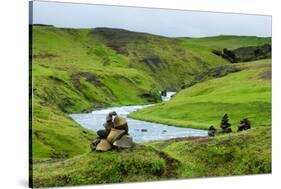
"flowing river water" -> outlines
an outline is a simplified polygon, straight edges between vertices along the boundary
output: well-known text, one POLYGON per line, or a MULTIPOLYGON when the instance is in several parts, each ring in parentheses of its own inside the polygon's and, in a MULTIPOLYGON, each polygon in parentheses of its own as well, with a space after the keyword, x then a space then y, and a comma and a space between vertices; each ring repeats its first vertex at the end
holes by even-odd
MULTIPOLYGON (((134 142, 139 142, 159 140, 164 140, 174 138, 194 136, 207 136, 207 131, 203 130, 194 129, 177 127, 169 125, 162 124, 144 121, 134 119, 130 118, 127 118, 127 115, 137 110, 142 109, 149 106, 153 106, 153 104, 148 105, 124 106, 106 108, 104 109, 93 111, 90 113, 69 114, 71 118, 84 127, 94 131, 96 131, 103 128, 103 124, 105 120, 106 115, 111 111, 116 111, 118 115, 126 117, 128 123, 129 129, 129 133, 133 138, 134 142)), ((167 96, 162 98, 163 101, 167 101, 170 100, 172 95, 176 93, 173 92, 167 92, 167 96)))

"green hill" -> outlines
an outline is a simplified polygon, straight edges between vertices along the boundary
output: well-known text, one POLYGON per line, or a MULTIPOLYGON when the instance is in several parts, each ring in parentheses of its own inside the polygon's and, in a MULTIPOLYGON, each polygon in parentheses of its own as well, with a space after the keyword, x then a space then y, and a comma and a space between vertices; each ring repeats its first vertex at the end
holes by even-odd
POLYGON ((234 125, 238 124, 240 120, 246 117, 250 119, 254 127, 257 127, 265 125, 271 125, 271 59, 253 62, 236 64, 227 66, 237 69, 228 69, 232 72, 227 73, 225 70, 224 77, 215 78, 221 74, 220 71, 223 69, 211 69, 209 70, 215 73, 210 74, 206 73, 202 75, 206 77, 198 81, 198 83, 194 82, 191 86, 181 91, 170 101, 161 103, 155 106, 143 109, 129 115, 134 118, 157 122, 174 125, 186 127, 206 129, 211 125, 214 125, 218 127, 222 116, 226 113, 230 115, 230 120, 234 125))
POLYGON ((191 46, 193 45, 196 46, 207 47, 216 50, 221 50, 225 48, 232 50, 235 49, 243 47, 254 46, 258 46, 266 44, 271 44, 271 37, 266 37, 246 36, 225 35, 219 35, 221 36, 217 36, 198 38, 179 38, 182 42, 191 46))

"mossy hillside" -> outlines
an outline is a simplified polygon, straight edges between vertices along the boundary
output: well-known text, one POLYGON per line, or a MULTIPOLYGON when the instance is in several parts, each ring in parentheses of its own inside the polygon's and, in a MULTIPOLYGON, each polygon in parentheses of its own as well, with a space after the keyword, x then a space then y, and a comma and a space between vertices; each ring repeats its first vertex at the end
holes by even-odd
POLYGON ((96 49, 91 49, 98 52, 97 54, 110 58, 110 66, 104 66, 104 59, 91 53, 86 53, 89 51, 83 39, 87 37, 87 30, 63 30, 50 27, 35 26, 33 32, 33 57, 32 62, 33 108, 32 132, 33 142, 33 160, 47 159, 52 158, 65 158, 87 152, 90 140, 93 138, 93 134, 89 131, 81 127, 68 117, 67 113, 80 112, 94 107, 109 106, 150 103, 159 100, 155 91, 159 85, 149 77, 136 69, 125 67, 127 62, 126 58, 116 54, 111 50, 98 44, 96 49), (141 96, 147 93, 146 98, 141 96))
POLYGON ((130 117, 167 124, 194 128, 207 129, 211 124, 218 128, 220 123, 221 117, 226 113, 229 115, 230 121, 233 125, 235 130, 240 120, 246 117, 252 122, 253 127, 257 127, 265 125, 271 125, 271 59, 253 62, 230 65, 237 67, 239 71, 232 73, 220 78, 207 77, 203 81, 181 91, 177 94, 170 101, 161 103, 155 106, 146 108, 133 113, 129 115, 130 117))
POLYGON ((199 51, 191 47, 182 45, 181 41, 176 38, 169 38, 145 33, 133 32, 121 29, 101 28, 97 28, 91 32, 91 36, 98 39, 119 54, 129 57, 129 66, 139 70, 143 70, 161 84, 162 87, 167 88, 172 88, 176 89, 185 82, 190 80, 198 73, 207 68, 228 63, 226 60, 213 54, 209 49, 202 49, 199 51))
POLYGON ((39 161, 43 161, 51 159, 63 159, 75 156, 89 151, 89 141, 95 137, 95 134, 87 129, 82 128, 71 119, 64 113, 56 107, 52 106, 46 106, 45 105, 43 109, 41 104, 35 99, 33 102, 33 115, 32 121, 33 125, 32 132, 32 159, 34 163, 39 161))
MULTIPOLYGON (((128 74, 126 78, 121 75, 122 71, 117 75, 112 74, 107 76, 110 72, 105 74, 104 79, 105 86, 95 86, 85 78, 83 74, 80 79, 73 80, 66 71, 54 70, 46 68, 35 64, 33 67, 34 78, 33 89, 33 134, 37 133, 38 130, 43 131, 38 135, 33 135, 33 141, 41 143, 41 147, 39 149, 35 144, 33 150, 34 154, 33 158, 35 159, 43 157, 60 157, 53 154, 61 154, 61 157, 66 157, 81 153, 88 149, 89 140, 93 138, 89 137, 85 140, 81 140, 81 132, 85 130, 68 117, 67 113, 74 112, 79 112, 93 107, 106 106, 104 105, 111 106, 122 104, 140 104, 147 103, 151 100, 149 99, 139 97, 142 93, 146 93, 150 94, 152 90, 145 86, 142 88, 143 83, 147 84, 148 87, 151 83, 148 77, 144 77, 134 70, 130 72, 126 70, 128 74), (71 126, 69 132, 74 125, 77 128, 71 133, 66 133, 68 126, 71 126), (130 81, 130 77, 134 77, 138 85, 131 85, 135 81, 130 81), (78 148, 72 146, 75 142, 78 148), (121 86, 126 88, 120 90, 121 86), (71 154, 69 150, 73 151, 71 154), (62 148, 67 146, 67 148, 62 148)), ((89 73, 86 77, 91 76, 89 73)))

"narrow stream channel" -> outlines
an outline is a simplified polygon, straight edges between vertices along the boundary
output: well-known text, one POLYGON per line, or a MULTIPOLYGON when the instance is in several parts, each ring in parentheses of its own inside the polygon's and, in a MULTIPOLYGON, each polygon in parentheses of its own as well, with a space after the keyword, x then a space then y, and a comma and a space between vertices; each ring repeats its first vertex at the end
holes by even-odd
MULTIPOLYGON (((103 124, 105 120, 106 115, 111 111, 116 111, 118 115, 126 117, 128 123, 129 129, 129 133, 133 138, 134 142, 140 142, 158 140, 164 140, 173 138, 193 136, 206 136, 208 131, 188 128, 183 128, 162 124, 150 122, 127 118, 127 115, 135 111, 149 106, 153 106, 153 104, 150 105, 125 106, 116 107, 112 107, 93 111, 90 113, 70 114, 70 117, 74 119, 78 123, 84 127, 92 130, 96 131, 103 128, 103 124)), ((172 95, 176 93, 173 92, 167 92, 167 97, 162 97, 163 101, 167 101, 170 100, 172 95)))

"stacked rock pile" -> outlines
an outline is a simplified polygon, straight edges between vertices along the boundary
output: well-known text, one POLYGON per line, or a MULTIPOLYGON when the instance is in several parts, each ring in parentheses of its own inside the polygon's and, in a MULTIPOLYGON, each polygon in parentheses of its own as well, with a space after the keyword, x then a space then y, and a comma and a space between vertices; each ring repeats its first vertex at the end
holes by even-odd
POLYGON ((128 131, 128 125, 126 119, 120 116, 118 116, 116 112, 110 112, 106 117, 106 121, 103 125, 105 129, 99 130, 97 132, 98 136, 91 144, 91 149, 97 151, 104 151, 102 152, 108 151, 115 147, 118 148, 132 148, 134 144, 131 136, 129 136, 128 131), (114 115, 114 120, 113 118, 114 115))
POLYGON ((211 125, 208 131, 208 135, 212 137, 214 137, 216 132, 216 128, 212 125, 211 125))
POLYGON ((238 126, 238 131, 240 131, 247 130, 251 128, 251 124, 249 120, 247 119, 249 118, 245 118, 241 120, 239 125, 238 126))
POLYGON ((224 133, 228 133, 232 132, 231 125, 229 122, 229 119, 227 114, 225 114, 222 119, 221 122, 221 126, 220 124, 221 130, 221 132, 224 133))
MULTIPOLYGON (((227 114, 223 114, 225 115, 222 117, 221 123, 220 125, 221 129, 220 133, 228 133, 232 132, 231 125, 229 122, 229 119, 227 114)), ((239 132, 245 130, 247 130, 251 128, 251 124, 249 120, 247 119, 249 118, 245 118, 241 120, 238 126, 238 130, 237 131, 239 132)), ((216 128, 212 125, 211 125, 208 130, 208 135, 212 137, 214 137, 216 133, 216 128)))

